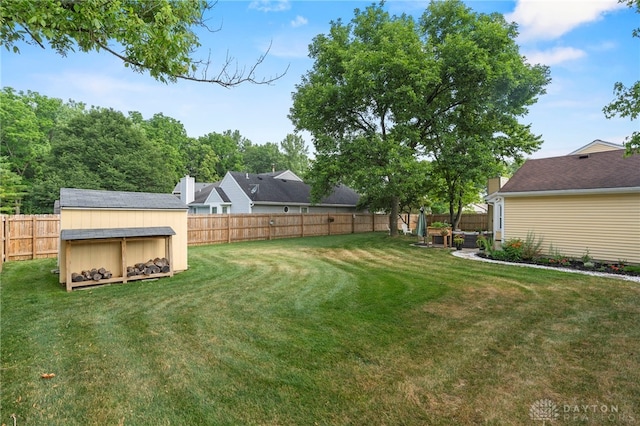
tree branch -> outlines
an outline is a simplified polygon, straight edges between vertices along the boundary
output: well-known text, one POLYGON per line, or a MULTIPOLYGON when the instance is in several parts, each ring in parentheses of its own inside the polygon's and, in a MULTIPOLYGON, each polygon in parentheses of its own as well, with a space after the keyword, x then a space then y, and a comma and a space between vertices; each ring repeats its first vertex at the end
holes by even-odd
MULTIPOLYGON (((255 77, 256 70, 263 62, 270 50, 271 43, 266 52, 260 56, 257 60, 251 67, 248 72, 239 69, 236 61, 236 70, 232 73, 226 72, 234 61, 233 58, 228 55, 220 71, 216 77, 209 78, 207 74, 211 62, 210 57, 205 61, 196 62, 203 65, 204 69, 202 77, 196 77, 195 74, 179 75, 169 75, 169 77, 190 81, 217 84, 223 87, 228 88, 234 87, 247 82, 261 85, 266 84, 271 84, 284 76, 289 68, 289 64, 284 72, 268 79, 257 80, 255 77)), ((142 69, 149 70, 149 67, 142 63, 131 59, 130 57, 123 55, 112 49, 105 44, 95 39, 95 43, 102 49, 117 57, 124 62, 142 69)))

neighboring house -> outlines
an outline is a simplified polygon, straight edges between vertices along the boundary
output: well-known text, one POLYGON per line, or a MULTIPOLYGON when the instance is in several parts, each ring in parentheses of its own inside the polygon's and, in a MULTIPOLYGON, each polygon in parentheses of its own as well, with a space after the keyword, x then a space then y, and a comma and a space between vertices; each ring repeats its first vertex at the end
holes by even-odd
POLYGON ((497 245, 512 238, 526 239, 528 233, 533 232, 536 238, 543 239, 542 249, 548 254, 558 253, 578 258, 587 253, 596 260, 616 261, 623 260, 640 265, 640 155, 625 157, 621 146, 613 150, 610 143, 595 141, 567 156, 527 160, 511 179, 497 178, 489 181, 487 201, 490 205, 490 220, 497 245))
MULTIPOLYGON (((179 181, 174 188, 172 194, 180 198, 182 193, 191 193, 198 192, 214 183, 199 183, 195 182, 195 179, 187 175, 187 176, 179 181)), ((192 199, 190 202, 194 200, 192 199)))
POLYGON ((625 149, 623 145, 618 144, 604 141, 597 139, 592 142, 572 152, 568 155, 584 154, 588 154, 594 152, 600 152, 616 150, 625 149))
POLYGON ((326 213, 355 212, 359 197, 355 191, 343 185, 336 187, 332 193, 316 204, 311 204, 311 188, 292 172, 288 170, 278 172, 258 174, 235 172, 228 172, 220 182, 207 185, 196 191, 197 185, 192 177, 185 176, 175 188, 179 188, 179 197, 189 206, 189 213, 196 214, 213 214, 220 213, 224 214, 259 213, 326 213))

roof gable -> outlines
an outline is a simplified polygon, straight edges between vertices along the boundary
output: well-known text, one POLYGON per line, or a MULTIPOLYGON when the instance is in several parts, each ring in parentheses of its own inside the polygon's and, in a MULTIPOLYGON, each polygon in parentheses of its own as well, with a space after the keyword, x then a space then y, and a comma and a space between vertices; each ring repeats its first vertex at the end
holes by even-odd
POLYGON ((625 150, 615 150, 586 154, 527 160, 523 165, 499 191, 502 194, 526 192, 581 190, 632 188, 640 188, 640 155, 624 156, 625 150))
POLYGON ((105 209, 152 209, 162 210, 173 209, 187 210, 187 206, 178 198, 172 194, 152 193, 132 192, 97 190, 78 189, 72 188, 60 188, 60 208, 82 208, 105 209))
POLYGON ((614 150, 624 149, 624 146, 618 144, 600 140, 596 139, 590 143, 570 153, 569 155, 583 154, 587 154, 597 152, 609 151, 614 150))
POLYGON ((302 179, 290 170, 285 170, 287 171, 276 172, 273 176, 274 178, 279 179, 294 180, 302 182, 302 179))

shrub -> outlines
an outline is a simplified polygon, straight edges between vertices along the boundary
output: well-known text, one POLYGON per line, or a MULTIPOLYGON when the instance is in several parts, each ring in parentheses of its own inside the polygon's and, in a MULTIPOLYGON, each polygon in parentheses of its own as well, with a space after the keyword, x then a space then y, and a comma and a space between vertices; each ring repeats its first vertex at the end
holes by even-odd
POLYGON ((543 238, 536 239, 535 234, 531 231, 529 231, 525 240, 522 245, 522 260, 531 260, 540 256, 541 252, 541 247, 543 242, 543 238))
POLYGON ((488 251, 493 249, 493 243, 492 239, 483 235, 478 235, 477 239, 476 240, 476 244, 480 250, 482 250, 487 249, 488 251))
POLYGON ((509 261, 509 260, 505 251, 503 250, 490 250, 489 255, 492 259, 497 260, 505 261, 509 261))
POLYGON ((523 259, 523 246, 524 244, 522 240, 518 238, 512 238, 504 243, 502 246, 502 250, 503 250, 508 261, 519 261, 523 259))

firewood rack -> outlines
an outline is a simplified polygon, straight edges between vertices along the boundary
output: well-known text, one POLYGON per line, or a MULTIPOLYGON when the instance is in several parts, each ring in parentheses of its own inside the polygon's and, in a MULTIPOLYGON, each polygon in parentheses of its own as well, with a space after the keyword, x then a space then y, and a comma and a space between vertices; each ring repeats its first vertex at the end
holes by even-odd
POLYGON ((66 276, 66 290, 71 291, 76 287, 113 283, 119 282, 124 283, 135 280, 173 276, 172 247, 172 236, 176 235, 174 230, 168 226, 156 227, 116 228, 86 229, 72 229, 62 230, 60 238, 65 250, 66 276), (73 249, 84 248, 96 244, 113 243, 119 242, 121 257, 121 275, 98 281, 89 281, 73 282, 71 276, 71 262, 73 249), (138 276, 127 276, 127 242, 150 240, 148 239, 164 239, 164 254, 169 264, 169 272, 138 276))

